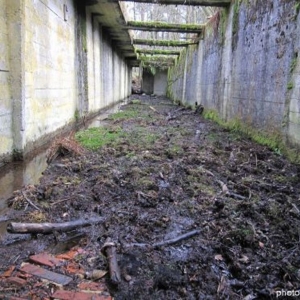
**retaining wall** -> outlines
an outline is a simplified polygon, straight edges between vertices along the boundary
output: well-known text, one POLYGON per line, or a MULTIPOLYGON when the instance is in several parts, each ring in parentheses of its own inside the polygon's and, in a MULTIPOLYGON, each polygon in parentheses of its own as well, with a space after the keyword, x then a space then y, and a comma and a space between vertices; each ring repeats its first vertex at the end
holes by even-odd
POLYGON ((131 92, 130 68, 113 47, 109 37, 102 29, 97 20, 98 16, 93 15, 80 1, 66 0, 0 0, 0 125, 0 161, 10 160, 13 153, 17 153, 22 157, 60 132, 70 128, 84 118, 94 115, 102 109, 127 97, 131 92))
POLYGON ((189 47, 181 56, 176 66, 169 71, 169 82, 174 82, 169 87, 168 93, 172 99, 192 106, 196 102, 203 104, 206 109, 215 109, 224 120, 238 119, 257 129, 276 134, 280 133, 285 141, 291 146, 300 146, 300 34, 300 26, 299 1, 288 0, 284 1, 276 0, 272 1, 256 0, 235 0, 229 8, 219 10, 217 14, 212 17, 207 24, 204 37, 196 48, 189 47))

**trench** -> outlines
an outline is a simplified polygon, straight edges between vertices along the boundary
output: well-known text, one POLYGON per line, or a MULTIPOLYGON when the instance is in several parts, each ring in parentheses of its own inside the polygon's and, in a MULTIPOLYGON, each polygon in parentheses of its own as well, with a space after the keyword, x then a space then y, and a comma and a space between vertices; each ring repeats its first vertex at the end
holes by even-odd
MULTIPOLYGON (((0 169, 0 241, 6 233, 7 218, 6 215, 9 210, 7 203, 8 199, 13 196, 14 191, 21 189, 23 186, 34 185, 38 183, 43 173, 47 167, 47 146, 43 146, 42 148, 38 149, 27 159, 23 161, 16 161, 7 164, 0 169)), ((85 126, 82 129, 86 128, 103 126, 108 116, 119 111, 122 105, 126 104, 127 100, 126 99, 108 108, 104 109, 95 117, 87 122, 85 126)))

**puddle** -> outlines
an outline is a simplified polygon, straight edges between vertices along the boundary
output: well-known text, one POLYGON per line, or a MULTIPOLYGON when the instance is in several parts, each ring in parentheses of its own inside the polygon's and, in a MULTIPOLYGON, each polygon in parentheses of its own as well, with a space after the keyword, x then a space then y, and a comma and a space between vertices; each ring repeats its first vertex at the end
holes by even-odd
POLYGON ((47 168, 46 157, 46 150, 38 154, 30 160, 22 162, 14 162, 5 166, 1 168, 0 175, 0 214, 3 214, 7 208, 6 201, 9 197, 11 197, 14 191, 19 189, 23 186, 31 184, 36 184, 41 176, 43 171, 47 168))
MULTIPOLYGON (((7 199, 11 197, 14 191, 20 189, 24 186, 37 184, 43 172, 47 166, 46 160, 47 152, 47 147, 46 149, 42 149, 31 159, 23 161, 13 162, 6 165, 0 168, 0 238, 6 234, 6 230, 7 220, 5 219, 5 215, 9 208, 7 206, 7 199)), ((126 105, 127 99, 115 105, 104 110, 96 117, 89 123, 87 127, 97 127, 105 125, 105 119, 107 119, 109 115, 119 111, 122 105, 126 105)))

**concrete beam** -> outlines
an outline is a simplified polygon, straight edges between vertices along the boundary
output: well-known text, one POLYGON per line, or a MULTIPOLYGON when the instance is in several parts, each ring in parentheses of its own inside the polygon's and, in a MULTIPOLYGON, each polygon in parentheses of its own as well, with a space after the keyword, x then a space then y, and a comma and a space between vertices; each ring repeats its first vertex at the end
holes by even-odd
POLYGON ((183 41, 165 40, 156 40, 138 39, 134 39, 133 42, 134 45, 140 45, 155 46, 174 47, 186 47, 190 45, 194 45, 199 43, 199 41, 200 40, 196 39, 193 41, 183 41))
POLYGON ((146 22, 132 21, 128 21, 127 24, 127 29, 145 31, 150 31, 173 32, 194 33, 200 33, 204 31, 205 25, 204 24, 200 25, 196 24, 175 24, 160 22, 146 22))
MULTIPOLYGON (((206 6, 225 7, 230 6, 231 0, 190 0, 186 1, 178 0, 132 0, 123 0, 121 1, 132 2, 151 3, 155 4, 172 5, 183 5, 202 6, 206 6)), ((118 1, 116 0, 110 0, 113 1, 118 1)))
POLYGON ((136 53, 140 54, 161 55, 180 55, 180 51, 165 50, 153 49, 136 49, 136 53))

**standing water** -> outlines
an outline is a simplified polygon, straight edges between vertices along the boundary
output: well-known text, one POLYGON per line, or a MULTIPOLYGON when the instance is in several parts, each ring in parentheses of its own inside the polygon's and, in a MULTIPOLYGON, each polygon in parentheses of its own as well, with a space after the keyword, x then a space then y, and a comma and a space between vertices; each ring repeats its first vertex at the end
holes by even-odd
MULTIPOLYGON (((42 149, 32 158, 27 160, 10 163, 0 168, 0 237, 6 233, 6 229, 5 214, 8 210, 7 203, 7 199, 11 197, 14 191, 20 189, 24 186, 37 184, 43 172, 47 166, 46 159, 47 153, 46 149, 42 149)), ((120 106, 126 104, 126 100, 102 111, 98 116, 93 119, 88 123, 87 127, 98 127, 104 124, 105 119, 111 114, 116 112, 120 110, 120 106)))

